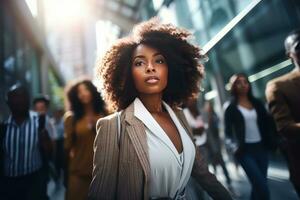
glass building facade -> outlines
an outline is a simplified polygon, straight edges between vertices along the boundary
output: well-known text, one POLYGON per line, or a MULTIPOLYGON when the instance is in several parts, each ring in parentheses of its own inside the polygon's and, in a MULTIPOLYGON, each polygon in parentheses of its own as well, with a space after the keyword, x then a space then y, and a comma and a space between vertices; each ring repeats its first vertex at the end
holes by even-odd
POLYGON ((210 60, 205 64, 206 70, 206 77, 201 84, 204 89, 202 97, 208 100, 213 100, 220 111, 222 106, 229 98, 229 93, 226 89, 226 85, 231 75, 241 72, 247 74, 252 85, 255 96, 265 100, 264 92, 267 81, 286 73, 291 70, 293 66, 286 56, 284 48, 284 40, 288 33, 295 29, 300 28, 300 1, 296 0, 221 0, 164 0, 159 8, 155 10, 153 4, 154 1, 149 1, 147 7, 142 11, 144 20, 155 15, 159 15, 164 20, 188 29, 194 33, 195 37, 195 41, 207 54, 210 60), (172 12, 176 17, 170 18, 172 12))

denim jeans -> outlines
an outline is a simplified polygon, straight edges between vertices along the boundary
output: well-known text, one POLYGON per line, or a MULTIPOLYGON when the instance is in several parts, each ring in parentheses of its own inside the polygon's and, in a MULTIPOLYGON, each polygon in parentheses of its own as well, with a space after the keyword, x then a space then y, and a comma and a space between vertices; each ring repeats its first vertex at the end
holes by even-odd
POLYGON ((247 143, 243 149, 243 151, 237 158, 237 159, 244 170, 250 182, 252 187, 251 196, 251 200, 269 200, 270 198, 270 194, 267 182, 268 157, 268 151, 263 147, 261 143, 247 143))

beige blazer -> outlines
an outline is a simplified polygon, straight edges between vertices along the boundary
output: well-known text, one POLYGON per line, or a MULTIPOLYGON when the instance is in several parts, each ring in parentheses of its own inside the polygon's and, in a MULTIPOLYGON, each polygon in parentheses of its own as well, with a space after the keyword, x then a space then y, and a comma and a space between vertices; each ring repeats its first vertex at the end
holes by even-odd
MULTIPOLYGON (((134 116, 134 105, 132 104, 121 113, 121 132, 120 145, 118 144, 117 129, 117 115, 113 114, 99 120, 97 124, 97 135, 95 139, 94 146, 93 179, 90 186, 89 199, 113 199, 132 200, 149 199, 148 192, 148 186, 150 173, 150 169, 147 140, 144 124, 134 116)), ((220 199, 224 200, 231 199, 231 197, 225 188, 217 180, 215 176, 208 171, 207 165, 202 157, 197 150, 192 175, 209 195, 214 199, 220 199)), ((183 126, 192 138, 192 133, 181 110, 175 110, 176 114, 183 126)))

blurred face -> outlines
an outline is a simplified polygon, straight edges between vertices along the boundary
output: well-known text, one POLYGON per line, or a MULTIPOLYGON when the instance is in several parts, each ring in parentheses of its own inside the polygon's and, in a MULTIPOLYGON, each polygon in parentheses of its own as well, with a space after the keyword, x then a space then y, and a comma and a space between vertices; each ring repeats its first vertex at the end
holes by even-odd
POLYGON ((9 95, 8 96, 8 105, 10 109, 13 114, 18 116, 22 116, 28 113, 30 105, 29 95, 24 92, 15 92, 17 93, 13 93, 9 95))
POLYGON ((247 95, 250 88, 247 78, 243 76, 239 76, 239 78, 238 76, 234 84, 235 90, 237 95, 247 95))
POLYGON ((139 94, 162 94, 167 85, 168 75, 168 67, 165 59, 163 55, 157 50, 145 45, 141 44, 135 49, 132 58, 132 75, 135 87, 139 94))
POLYGON ((300 64, 300 41, 299 44, 298 44, 293 48, 291 50, 289 54, 289 56, 293 61, 293 62, 299 66, 300 64))
POLYGON ((90 91, 88 89, 86 85, 82 84, 81 83, 78 87, 77 92, 78 97, 81 103, 83 104, 87 104, 91 103, 92 99, 92 95, 90 91))
POLYGON ((40 114, 42 114, 42 115, 47 113, 47 106, 45 102, 39 101, 41 102, 36 102, 34 106, 34 110, 40 114))

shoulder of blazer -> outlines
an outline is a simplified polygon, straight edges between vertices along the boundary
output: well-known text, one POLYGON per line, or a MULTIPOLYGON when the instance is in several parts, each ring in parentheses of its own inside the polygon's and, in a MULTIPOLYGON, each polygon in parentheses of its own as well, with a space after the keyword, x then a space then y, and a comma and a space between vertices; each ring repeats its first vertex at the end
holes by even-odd
POLYGON ((113 124, 115 123, 116 125, 117 120, 116 122, 117 118, 117 113, 114 113, 112 114, 99 119, 97 122, 96 127, 97 131, 99 129, 101 125, 109 123, 113 123, 113 124))

